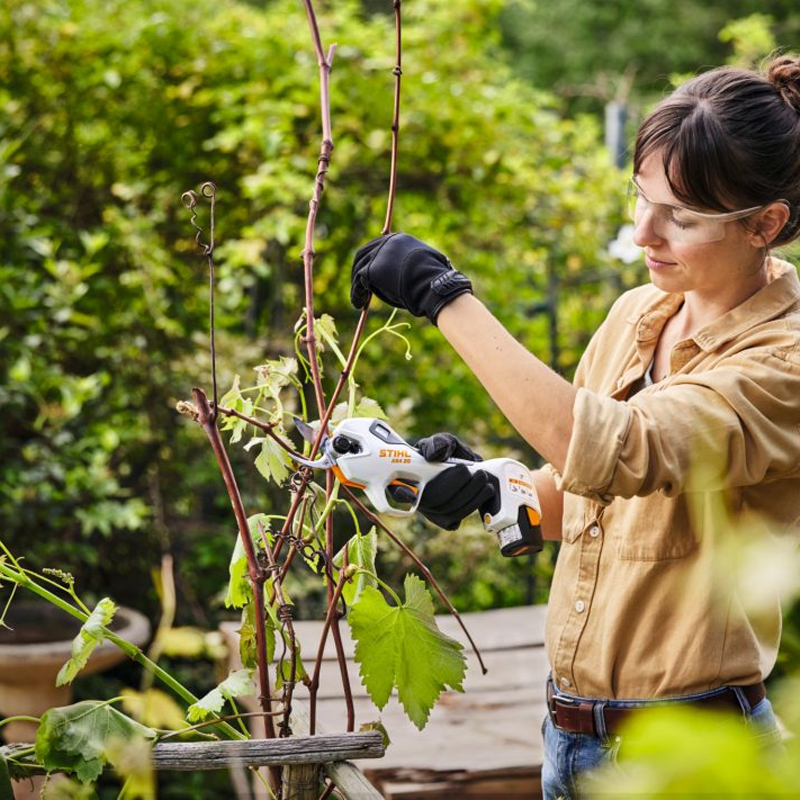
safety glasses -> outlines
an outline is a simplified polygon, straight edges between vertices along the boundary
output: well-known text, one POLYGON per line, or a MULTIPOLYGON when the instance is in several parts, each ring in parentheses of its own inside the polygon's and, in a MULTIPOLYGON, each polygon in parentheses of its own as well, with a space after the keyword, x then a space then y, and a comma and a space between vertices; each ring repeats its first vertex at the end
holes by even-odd
POLYGON ((636 225, 640 224, 645 215, 650 213, 652 229, 660 237, 670 241, 688 244, 704 244, 722 240, 725 236, 725 223, 745 218, 764 208, 764 205, 726 213, 703 213, 679 206, 653 202, 648 199, 636 182, 635 178, 631 178, 628 187, 628 209, 630 217, 636 225))

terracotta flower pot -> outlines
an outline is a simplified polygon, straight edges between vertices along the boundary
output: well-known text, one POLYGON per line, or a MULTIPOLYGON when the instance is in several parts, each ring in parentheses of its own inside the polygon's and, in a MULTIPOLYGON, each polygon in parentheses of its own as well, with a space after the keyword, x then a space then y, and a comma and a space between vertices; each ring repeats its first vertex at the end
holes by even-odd
MULTIPOLYGON (((39 717, 48 708, 70 704, 72 700, 72 686, 55 687, 57 673, 71 655, 71 645, 81 626, 80 622, 59 609, 44 602, 28 601, 13 601, 5 620, 7 628, 0 628, 0 714, 4 717, 22 715, 39 717)), ((150 624, 143 614, 122 606, 116 614, 111 627, 114 632, 137 646, 143 645, 150 636, 150 624)), ((104 641, 93 653, 81 674, 94 673, 107 669, 125 659, 125 654, 110 642, 104 641)), ((37 724, 25 722, 14 722, 0 729, 0 733, 6 742, 31 742, 35 737, 37 724)))

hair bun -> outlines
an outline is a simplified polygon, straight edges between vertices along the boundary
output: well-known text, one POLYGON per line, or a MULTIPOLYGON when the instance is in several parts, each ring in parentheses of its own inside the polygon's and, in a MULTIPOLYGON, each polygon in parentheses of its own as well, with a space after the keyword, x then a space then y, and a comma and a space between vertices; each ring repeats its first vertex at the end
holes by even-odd
POLYGON ((770 63, 767 77, 780 94, 784 101, 800 113, 800 59, 788 56, 781 56, 770 63))

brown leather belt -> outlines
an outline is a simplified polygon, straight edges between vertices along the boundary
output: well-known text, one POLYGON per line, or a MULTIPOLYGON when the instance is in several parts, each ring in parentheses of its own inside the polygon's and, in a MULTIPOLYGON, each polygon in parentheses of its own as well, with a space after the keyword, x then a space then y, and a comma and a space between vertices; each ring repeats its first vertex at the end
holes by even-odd
MULTIPOLYGON (((548 711, 553 724, 557 727, 568 732, 598 736, 594 714, 599 713, 604 721, 607 734, 613 735, 618 732, 623 722, 631 713, 644 707, 651 707, 656 704, 649 703, 645 706, 630 708, 609 707, 605 701, 588 701, 576 700, 556 695, 553 690, 552 684, 548 682, 547 693, 548 711)), ((695 708, 735 711, 742 713, 741 704, 733 687, 726 687, 724 691, 712 696, 678 703, 695 708)), ((766 688, 763 682, 751 685, 735 687, 741 691, 752 709, 766 697, 766 688)))

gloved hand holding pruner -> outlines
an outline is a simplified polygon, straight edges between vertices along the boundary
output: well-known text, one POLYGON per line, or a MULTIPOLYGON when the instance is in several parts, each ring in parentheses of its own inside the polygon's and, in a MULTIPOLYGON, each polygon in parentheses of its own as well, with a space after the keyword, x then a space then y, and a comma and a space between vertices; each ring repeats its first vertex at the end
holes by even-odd
MULTIPOLYGON (((348 486, 364 490, 377 511, 394 516, 407 516, 418 511, 435 524, 449 530, 455 530, 463 518, 479 509, 486 530, 496 534, 503 556, 515 556, 538 551, 542 546, 539 502, 528 471, 521 463, 509 458, 501 458, 484 461, 452 434, 440 433, 422 440, 414 447, 400 437, 384 421, 372 418, 351 418, 339 423, 331 435, 323 438, 320 447, 321 456, 315 460, 297 459, 300 463, 313 468, 332 469, 339 481, 348 486)), ((316 429, 296 418, 296 425, 305 439, 313 443, 317 435, 316 429)))

